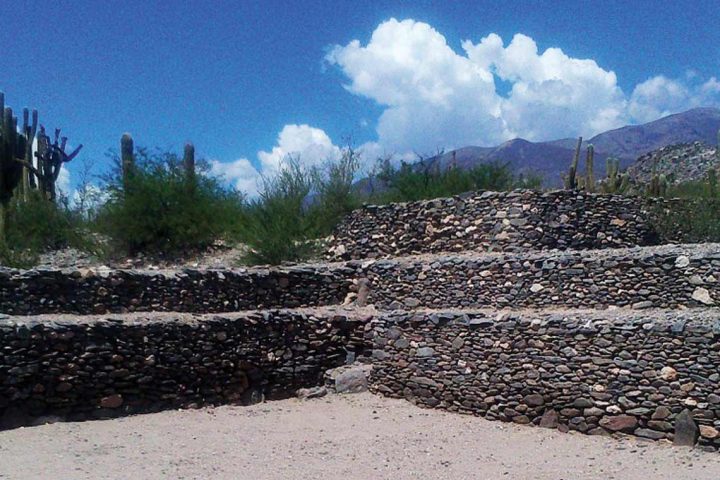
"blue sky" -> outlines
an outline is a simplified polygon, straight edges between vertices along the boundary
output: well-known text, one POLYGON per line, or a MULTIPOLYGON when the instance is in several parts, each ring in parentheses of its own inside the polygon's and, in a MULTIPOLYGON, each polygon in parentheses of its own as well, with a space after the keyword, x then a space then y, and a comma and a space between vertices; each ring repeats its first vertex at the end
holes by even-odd
POLYGON ((639 123, 699 105, 720 106, 720 11, 717 1, 608 1, 600 2, 464 1, 412 2, 305 1, 219 2, 77 1, 29 2, 2 0, 0 88, 13 108, 35 107, 47 127, 61 126, 72 142, 84 142, 85 152, 68 167, 75 180, 81 161, 96 164, 97 173, 107 164, 104 153, 115 146, 124 130, 133 133, 137 144, 178 149, 191 139, 201 155, 214 161, 215 170, 249 191, 259 172, 270 173, 285 154, 298 152, 308 164, 336 155, 348 136, 365 151, 368 162, 380 154, 406 155, 471 144, 490 145, 517 136, 538 140, 592 134, 628 123, 639 123))

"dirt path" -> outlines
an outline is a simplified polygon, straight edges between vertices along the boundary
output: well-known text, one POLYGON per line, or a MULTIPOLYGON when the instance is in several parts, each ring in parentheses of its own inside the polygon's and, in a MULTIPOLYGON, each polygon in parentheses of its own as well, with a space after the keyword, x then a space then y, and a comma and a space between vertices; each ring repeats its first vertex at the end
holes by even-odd
POLYGON ((224 479, 262 480, 267 479, 424 479, 639 479, 717 479, 720 475, 720 455, 631 440, 618 440, 571 434, 487 421, 478 418, 416 408, 406 402, 362 394, 330 397, 309 401, 287 400, 246 407, 226 407, 188 411, 172 411, 107 421, 57 424, 0 432, 0 479, 224 479))

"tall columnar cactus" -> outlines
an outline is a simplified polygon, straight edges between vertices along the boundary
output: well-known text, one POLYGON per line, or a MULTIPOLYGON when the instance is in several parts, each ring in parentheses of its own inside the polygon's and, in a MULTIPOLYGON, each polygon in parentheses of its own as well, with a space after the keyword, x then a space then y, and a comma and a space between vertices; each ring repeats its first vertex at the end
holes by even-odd
POLYGON ((594 146, 589 144, 587 148, 586 161, 585 190, 591 193, 595 192, 594 164, 594 146))
POLYGON ((11 107, 5 107, 4 94, 0 91, 0 111, 3 115, 0 119, 0 243, 5 241, 5 227, 9 203, 17 187, 21 184, 23 171, 23 160, 25 156, 27 147, 27 139, 24 134, 17 134, 17 119, 13 115, 11 107))
POLYGON ((647 188, 647 193, 651 196, 656 197, 660 197, 664 196, 667 192, 668 183, 666 175, 657 173, 657 161, 653 166, 651 178, 650 182, 647 188))
POLYGON ((600 182, 600 188, 603 193, 620 194, 627 193, 630 189, 630 179, 628 173, 620 173, 620 160, 609 156, 606 161, 606 178, 600 182))
POLYGON ((123 185, 124 190, 127 191, 129 184, 129 180, 135 167, 134 146, 134 142, 132 136, 128 133, 124 133, 121 139, 121 162, 123 185))
POLYGON ((187 178, 189 179, 193 179, 195 175, 195 149, 193 143, 187 143, 184 148, 183 164, 187 178))
POLYGON ((574 156, 568 174, 564 178, 565 188, 572 190, 578 188, 577 173, 581 147, 582 143, 582 137, 579 137, 578 140, 574 156))
POLYGON ((67 137, 60 137, 61 129, 55 129, 54 135, 54 139, 47 135, 43 126, 41 124, 38 136, 38 144, 37 151, 35 155, 37 159, 37 168, 33 169, 29 166, 34 172, 38 180, 38 188, 42 193, 44 197, 51 201, 55 201, 57 194, 56 184, 60 174, 63 164, 69 162, 75 158, 83 147, 82 144, 70 153, 66 153, 67 143, 67 137))

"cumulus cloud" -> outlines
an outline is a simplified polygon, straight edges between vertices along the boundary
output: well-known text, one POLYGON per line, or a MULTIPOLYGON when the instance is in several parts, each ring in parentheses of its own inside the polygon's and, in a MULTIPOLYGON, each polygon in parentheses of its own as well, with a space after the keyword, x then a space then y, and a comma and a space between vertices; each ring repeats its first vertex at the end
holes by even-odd
POLYGON ((270 151, 258 151, 256 165, 246 158, 241 158, 232 162, 211 161, 211 173, 222 176, 227 180, 235 185, 237 189, 252 196, 256 195, 261 184, 263 176, 271 176, 277 173, 283 161, 290 156, 298 159, 306 166, 317 166, 327 161, 339 159, 342 150, 333 143, 328 135, 321 129, 304 124, 300 125, 293 124, 284 126, 278 136, 276 144, 270 151))
POLYGON ((715 76, 703 83, 698 83, 696 75, 685 81, 673 79, 660 75, 651 78, 637 85, 632 92, 629 104, 629 111, 632 118, 639 122, 648 122, 667 115, 700 106, 707 106, 720 105, 720 83, 715 76))
POLYGON ((615 73, 598 65, 594 60, 573 58, 558 48, 549 48, 541 52, 533 38, 517 33, 507 46, 499 35, 491 33, 476 43, 470 40, 462 41, 460 53, 453 49, 442 34, 426 23, 392 19, 379 25, 365 46, 358 40, 334 46, 326 56, 326 61, 338 67, 349 80, 345 86, 349 92, 368 98, 385 107, 377 123, 377 143, 386 149, 399 151, 416 150, 431 151, 439 146, 449 148, 470 144, 489 145, 518 136, 532 140, 542 140, 579 135, 588 136, 629 123, 646 121, 702 104, 720 105, 720 82, 714 78, 690 88, 682 81, 657 76, 637 86, 630 97, 621 90, 615 73), (496 84, 499 80, 510 85, 508 93, 499 92, 496 84))

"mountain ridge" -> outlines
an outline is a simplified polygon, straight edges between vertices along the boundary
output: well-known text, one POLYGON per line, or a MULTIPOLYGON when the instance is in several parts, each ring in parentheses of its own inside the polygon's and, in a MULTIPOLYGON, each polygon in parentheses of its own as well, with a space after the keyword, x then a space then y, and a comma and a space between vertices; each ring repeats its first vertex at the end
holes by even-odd
MULTIPOLYGON (((641 125, 629 125, 603 132, 583 141, 583 150, 591 143, 595 149, 595 175, 599 177, 605 175, 605 160, 611 156, 620 159, 621 168, 626 168, 633 164, 639 157, 666 146, 681 143, 703 142, 709 145, 717 145, 717 133, 720 128, 720 109, 709 107, 698 107, 679 113, 673 114, 641 125)), ((566 171, 573 157, 577 139, 568 138, 539 142, 533 142, 520 138, 514 138, 494 147, 466 146, 423 160, 420 164, 433 168, 445 168, 453 163, 460 168, 467 169, 482 163, 497 162, 506 163, 518 174, 540 174, 543 178, 547 187, 560 186, 561 182, 560 174, 566 171)), ((580 170, 584 169, 582 160, 580 170)))

